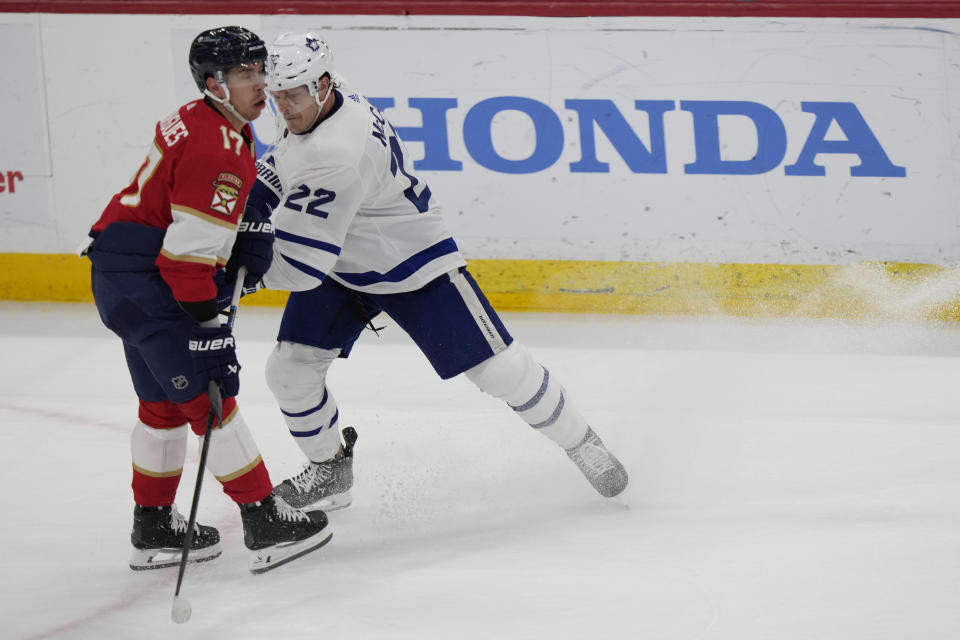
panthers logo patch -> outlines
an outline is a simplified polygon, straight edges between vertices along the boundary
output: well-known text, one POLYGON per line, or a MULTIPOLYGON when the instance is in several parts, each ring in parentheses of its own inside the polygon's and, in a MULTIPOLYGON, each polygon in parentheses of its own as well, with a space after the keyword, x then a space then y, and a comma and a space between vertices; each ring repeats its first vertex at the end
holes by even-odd
POLYGON ((233 174, 227 173, 220 173, 217 178, 213 183, 214 188, 214 192, 210 207, 211 210, 227 215, 232 215, 238 199, 239 192, 243 184, 242 179, 233 174))

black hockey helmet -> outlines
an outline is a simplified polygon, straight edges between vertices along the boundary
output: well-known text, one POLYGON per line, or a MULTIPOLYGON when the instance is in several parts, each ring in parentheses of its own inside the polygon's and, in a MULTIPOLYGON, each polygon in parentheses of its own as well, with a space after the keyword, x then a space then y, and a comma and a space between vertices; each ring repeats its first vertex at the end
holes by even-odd
POLYGON ((254 33, 242 27, 236 26, 226 26, 207 30, 199 34, 192 43, 189 55, 190 68, 196 83, 201 92, 206 90, 205 79, 212 76, 219 82, 224 82, 226 73, 232 67, 265 61, 267 52, 265 43, 254 33))

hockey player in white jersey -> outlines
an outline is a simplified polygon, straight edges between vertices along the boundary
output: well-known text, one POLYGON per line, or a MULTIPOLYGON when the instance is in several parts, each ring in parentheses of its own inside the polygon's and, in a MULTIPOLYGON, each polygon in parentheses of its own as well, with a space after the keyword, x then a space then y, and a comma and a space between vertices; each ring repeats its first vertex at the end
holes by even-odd
POLYGON ((331 51, 321 37, 313 33, 280 35, 268 49, 267 87, 284 122, 275 148, 258 162, 259 180, 250 197, 245 220, 272 218, 275 235, 273 262, 262 283, 266 288, 292 291, 279 330, 278 343, 267 362, 266 376, 291 433, 309 460, 302 472, 278 485, 275 491, 294 506, 316 505, 329 510, 349 505, 355 431, 345 428, 341 442, 337 405, 325 382, 328 368, 339 357, 347 357, 363 328, 383 311, 411 336, 443 380, 464 373, 478 388, 506 402, 523 421, 562 447, 597 491, 608 498, 623 492, 629 479, 623 465, 608 451, 556 378, 512 338, 466 268, 466 263, 442 219, 440 209, 427 184, 414 173, 408 154, 393 127, 378 110, 333 71, 331 51))

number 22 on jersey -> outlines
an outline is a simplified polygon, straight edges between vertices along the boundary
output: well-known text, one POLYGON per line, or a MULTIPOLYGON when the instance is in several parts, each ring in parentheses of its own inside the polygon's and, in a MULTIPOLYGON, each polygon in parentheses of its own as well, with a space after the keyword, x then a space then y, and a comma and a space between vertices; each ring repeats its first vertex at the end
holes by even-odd
POLYGON ((298 212, 302 212, 322 218, 328 218, 329 212, 320 209, 319 207, 333 201, 336 197, 336 193, 327 189, 319 188, 312 192, 312 198, 304 203, 299 202, 311 196, 311 190, 306 184, 300 184, 292 190, 285 200, 284 207, 298 212))
POLYGON ((403 149, 395 130, 378 109, 371 105, 370 111, 374 118, 372 135, 380 141, 385 147, 389 147, 391 154, 391 164, 390 169, 392 174, 395 178, 398 172, 410 181, 410 186, 403 191, 404 196, 413 204, 419 213, 425 213, 429 208, 429 201, 432 195, 429 187, 425 184, 420 194, 416 193, 415 188, 421 181, 406 169, 403 149), (390 136, 386 135, 386 127, 390 129, 390 136))

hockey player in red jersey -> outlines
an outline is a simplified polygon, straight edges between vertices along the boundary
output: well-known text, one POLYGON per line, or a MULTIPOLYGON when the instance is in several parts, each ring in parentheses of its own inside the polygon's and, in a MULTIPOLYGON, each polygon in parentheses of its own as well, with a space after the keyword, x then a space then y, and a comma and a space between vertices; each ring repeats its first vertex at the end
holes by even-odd
MULTIPOLYGON (((264 43, 257 35, 241 27, 223 27, 202 32, 192 43, 189 59, 192 74, 204 97, 188 103, 158 122, 147 157, 129 185, 113 197, 90 233, 91 280, 95 302, 104 324, 122 339, 126 361, 139 401, 139 415, 131 437, 134 508, 132 570, 178 565, 188 524, 173 505, 185 457, 188 424, 197 435, 204 434, 211 405, 206 390, 211 379, 220 383, 223 399, 223 424, 215 422, 207 465, 229 497, 239 505, 252 571, 260 573, 323 545, 330 537, 324 512, 295 509, 273 493, 271 480, 253 437, 238 410, 239 370, 231 328, 219 323, 218 284, 224 281, 223 270, 245 266, 253 278, 263 274, 271 264, 273 239, 268 226, 238 228, 248 194, 256 179, 255 154, 251 122, 265 109, 264 43)), ((189 561, 199 562, 220 556, 219 533, 213 526, 195 526, 189 561)))

